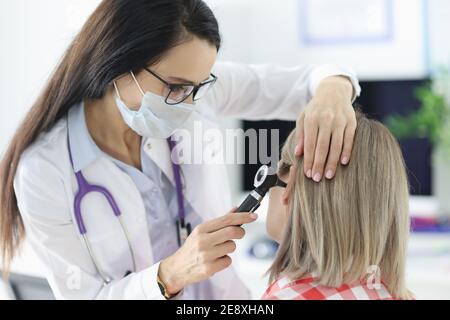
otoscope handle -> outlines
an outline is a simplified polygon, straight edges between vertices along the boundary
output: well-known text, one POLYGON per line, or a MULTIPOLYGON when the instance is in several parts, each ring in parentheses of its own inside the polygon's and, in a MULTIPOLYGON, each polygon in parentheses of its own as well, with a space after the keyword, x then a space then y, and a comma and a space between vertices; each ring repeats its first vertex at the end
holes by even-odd
POLYGON ((263 195, 260 194, 254 190, 248 195, 238 208, 236 212, 254 212, 260 205, 261 200, 263 199, 263 195))

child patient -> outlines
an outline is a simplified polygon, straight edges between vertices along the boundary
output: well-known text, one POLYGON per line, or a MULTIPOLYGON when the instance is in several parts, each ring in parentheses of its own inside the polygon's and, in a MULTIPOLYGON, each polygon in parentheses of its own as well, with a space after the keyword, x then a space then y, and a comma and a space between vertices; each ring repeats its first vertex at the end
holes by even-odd
POLYGON ((351 161, 348 166, 338 167, 334 180, 317 183, 304 176, 303 169, 303 160, 295 157, 294 152, 296 141, 295 132, 291 133, 284 145, 278 171, 279 178, 288 184, 286 188, 275 187, 270 190, 267 229, 270 236, 280 244, 276 257, 268 272, 270 285, 262 298, 267 299, 409 299, 413 297, 405 286, 405 262, 409 228, 408 205, 408 186, 404 162, 398 143, 390 133, 381 123, 367 118, 357 111, 357 127, 351 161))

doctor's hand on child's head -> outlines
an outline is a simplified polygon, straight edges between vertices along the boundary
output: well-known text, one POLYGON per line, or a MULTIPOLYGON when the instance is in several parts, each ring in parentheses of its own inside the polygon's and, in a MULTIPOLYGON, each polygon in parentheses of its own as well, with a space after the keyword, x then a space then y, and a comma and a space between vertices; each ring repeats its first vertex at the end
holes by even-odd
POLYGON ((232 240, 241 239, 245 236, 245 231, 240 225, 255 222, 258 216, 254 213, 243 212, 237 213, 234 207, 230 212, 223 216, 205 222, 197 226, 181 247, 171 256, 162 261, 160 265, 159 272, 160 278, 165 285, 170 294, 175 294, 188 285, 208 279, 216 273, 230 266, 232 262, 229 255, 236 250, 236 243, 232 240))
POLYGON ((347 77, 330 77, 323 80, 320 84, 313 99, 310 101, 298 118, 296 126, 296 141, 295 153, 297 157, 304 156, 304 173, 308 178, 312 178, 316 182, 320 182, 325 176, 328 180, 334 178, 338 164, 348 165, 351 157, 357 123, 354 109, 352 103, 353 86, 347 77))

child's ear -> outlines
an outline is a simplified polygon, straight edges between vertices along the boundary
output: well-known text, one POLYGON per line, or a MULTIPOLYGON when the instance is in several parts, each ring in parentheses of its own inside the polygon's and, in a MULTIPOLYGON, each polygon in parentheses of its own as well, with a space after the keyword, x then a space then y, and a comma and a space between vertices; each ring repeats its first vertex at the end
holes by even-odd
POLYGON ((291 194, 295 184, 295 180, 296 166, 294 165, 290 167, 289 171, 289 175, 287 183, 287 186, 284 191, 282 197, 282 204, 284 205, 288 205, 291 194))

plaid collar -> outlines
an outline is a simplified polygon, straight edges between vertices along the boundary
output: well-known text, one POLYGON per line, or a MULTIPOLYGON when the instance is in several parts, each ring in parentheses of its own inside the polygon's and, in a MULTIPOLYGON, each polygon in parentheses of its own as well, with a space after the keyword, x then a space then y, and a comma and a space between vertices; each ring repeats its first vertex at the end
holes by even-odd
POLYGON ((269 286, 262 298, 264 300, 390 300, 394 299, 388 291, 383 283, 380 283, 379 288, 369 288, 368 285, 363 282, 357 282, 350 284, 344 284, 337 288, 326 287, 318 283, 318 279, 312 275, 308 275, 297 280, 291 280, 286 277, 282 277, 269 286))

